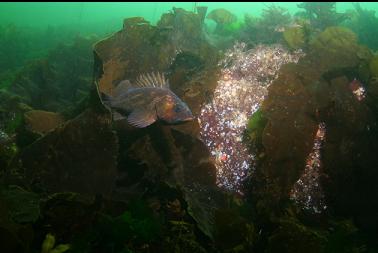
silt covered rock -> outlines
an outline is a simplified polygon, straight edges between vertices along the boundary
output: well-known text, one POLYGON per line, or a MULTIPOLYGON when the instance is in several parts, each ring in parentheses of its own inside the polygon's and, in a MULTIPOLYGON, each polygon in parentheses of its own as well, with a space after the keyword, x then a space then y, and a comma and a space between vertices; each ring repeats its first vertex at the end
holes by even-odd
MULTIPOLYGON (((93 109, 88 109, 82 114, 60 126, 24 149, 14 160, 10 168, 19 167, 22 181, 26 186, 38 191, 56 192, 63 191, 71 191, 88 194, 100 194, 109 195, 113 189, 117 165, 116 160, 118 149, 117 138, 110 125, 110 116, 107 114, 96 113, 93 109)), ((17 170, 8 170, 10 181, 14 180, 14 177, 17 170)))
MULTIPOLYGON (((267 121, 261 137, 263 148, 260 155, 261 168, 256 171, 255 182, 252 187, 260 198, 262 215, 269 213, 266 208, 273 210, 282 209, 283 203, 289 199, 290 189, 303 172, 307 157, 311 151, 317 131, 317 125, 323 121, 326 126, 326 141, 322 152, 324 169, 321 173, 320 179, 324 184, 330 205, 336 201, 336 189, 342 188, 329 186, 340 180, 348 184, 349 180, 344 181, 347 171, 342 172, 339 168, 346 169, 346 161, 351 161, 352 153, 356 151, 358 145, 361 150, 365 150, 366 160, 373 162, 373 157, 368 155, 368 151, 363 148, 366 144, 360 142, 362 136, 358 138, 354 137, 356 132, 367 134, 366 125, 376 125, 372 113, 367 107, 362 95, 359 97, 354 93, 361 75, 360 66, 369 62, 371 58, 371 53, 363 47, 358 44, 356 36, 349 30, 337 27, 329 27, 310 42, 308 54, 296 64, 289 64, 282 67, 278 77, 269 88, 269 93, 261 108, 263 114, 267 121), (330 150, 331 145, 336 149, 343 147, 343 153, 330 150), (339 164, 344 160, 345 164, 339 164)), ((368 168, 363 166, 366 173, 371 175, 368 168)), ((361 165, 366 163, 362 160, 357 159, 361 165)), ((342 193, 338 192, 342 196, 351 196, 342 193)))

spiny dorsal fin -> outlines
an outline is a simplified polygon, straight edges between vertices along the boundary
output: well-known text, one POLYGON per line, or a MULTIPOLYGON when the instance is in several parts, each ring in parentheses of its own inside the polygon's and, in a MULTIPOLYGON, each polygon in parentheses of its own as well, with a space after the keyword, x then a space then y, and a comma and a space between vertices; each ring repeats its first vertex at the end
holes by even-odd
POLYGON ((138 77, 136 82, 137 84, 138 85, 142 87, 152 87, 165 88, 169 88, 169 85, 168 80, 166 80, 163 74, 159 72, 154 73, 154 72, 150 73, 143 74, 138 77))

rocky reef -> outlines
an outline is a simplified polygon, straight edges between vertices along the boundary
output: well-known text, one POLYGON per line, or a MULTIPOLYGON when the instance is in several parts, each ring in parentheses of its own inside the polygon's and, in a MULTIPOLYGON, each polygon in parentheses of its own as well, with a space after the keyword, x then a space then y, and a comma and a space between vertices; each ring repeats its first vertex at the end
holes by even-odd
MULTIPOLYGON (((165 229, 173 230, 186 229, 190 239, 180 238, 182 245, 191 244, 196 250, 209 245, 193 244, 198 235, 193 234, 200 231, 203 239, 214 237, 214 212, 217 206, 225 204, 225 200, 215 184, 215 168, 203 143, 196 138, 200 129, 196 121, 180 126, 168 126, 157 124, 145 129, 136 129, 124 122, 113 125, 110 112, 101 104, 95 85, 104 93, 110 93, 115 84, 124 79, 134 80, 139 74, 154 71, 161 71, 169 77, 171 89, 190 105, 194 114, 199 112, 200 105, 207 99, 206 94, 211 93, 211 82, 216 82, 217 67, 216 69, 217 51, 201 36, 201 28, 196 26, 202 22, 199 15, 180 9, 174 9, 172 13, 164 14, 156 27, 141 18, 126 19, 122 30, 110 37, 97 43, 94 48, 95 56, 95 79, 91 90, 82 104, 76 103, 76 107, 84 109, 76 117, 67 120, 57 114, 41 111, 30 111, 26 113, 19 129, 19 135, 25 137, 27 132, 36 136, 23 143, 22 149, 13 157, 2 179, 8 185, 18 185, 30 192, 35 192, 41 204, 47 197, 47 205, 58 200, 62 208, 48 207, 40 212, 48 212, 55 216, 50 220, 46 216, 40 221, 42 226, 46 222, 57 222, 54 228, 54 234, 65 241, 81 239, 73 224, 67 224, 65 228, 58 228, 61 221, 69 218, 50 212, 60 212, 69 203, 76 205, 90 205, 97 195, 104 199, 94 200, 93 205, 114 204, 118 201, 124 206, 135 200, 142 202, 147 212, 152 212, 151 221, 146 221, 145 216, 137 211, 115 212, 120 218, 96 218, 96 226, 112 226, 121 222, 119 230, 132 229, 130 237, 116 239, 121 231, 108 235, 120 248, 124 241, 135 241, 129 246, 135 251, 150 241, 152 247, 169 247, 178 240, 166 238, 166 243, 155 245, 159 234, 168 232, 154 229, 149 237, 144 221, 158 224, 164 221, 165 229), (79 202, 69 195, 54 195, 63 192, 73 192, 88 200, 84 203, 79 202), (133 233, 140 234, 140 239, 134 240, 133 233), (40 121, 52 123, 40 125, 40 121), (126 43, 131 47, 123 47, 126 43)), ((23 95, 17 81, 9 92, 18 93, 23 101, 23 95)), ((42 239, 49 231, 43 228, 38 236, 42 239)), ((26 101, 35 108, 41 108, 31 99, 26 101)), ((89 216, 93 217, 97 211, 91 209, 89 216)), ((78 212, 75 217, 82 217, 78 212)))
MULTIPOLYGON (((372 85, 363 70, 372 57, 366 48, 358 44, 355 35, 349 30, 337 27, 329 27, 310 42, 310 51, 296 64, 289 64, 282 67, 278 77, 269 88, 269 93, 261 108, 261 112, 266 121, 262 131, 250 130, 260 135, 261 144, 259 166, 251 180, 252 198, 256 200, 257 212, 265 219, 272 220, 272 217, 281 217, 287 207, 291 205, 289 200, 290 196, 308 213, 316 213, 322 209, 322 219, 338 216, 348 218, 353 217, 355 223, 361 230, 370 229, 376 225, 372 225, 373 219, 369 219, 369 223, 362 222, 361 216, 370 217, 370 212, 374 209, 373 198, 366 203, 361 201, 368 192, 376 194, 378 189, 368 188, 360 183, 369 181, 364 177, 372 176, 374 165, 377 161, 372 152, 375 148, 373 142, 363 141, 365 135, 375 136, 374 130, 369 126, 377 124, 373 109, 369 106, 368 97, 376 95, 365 93, 365 87, 372 85), (350 157, 365 156, 358 158, 352 164, 350 157), (340 192, 353 191, 345 195, 340 192), (345 183, 343 190, 341 181, 345 183), (344 200, 339 194, 346 196, 344 200)), ((313 252, 322 252, 320 248, 313 252)))
POLYGON ((376 252, 378 219, 377 157, 378 73, 377 56, 370 50, 375 48, 364 41, 362 34, 348 28, 356 20, 335 11, 335 2, 323 5, 304 3, 299 6, 306 10, 292 17, 282 7, 270 6, 259 19, 248 15, 242 25, 229 10, 218 9, 206 15, 207 8, 197 6, 197 12, 176 8, 164 14, 155 25, 141 17, 125 18, 122 29, 101 40, 95 37, 77 37, 71 44, 58 46, 41 59, 35 60, 13 73, 0 75, 0 238, 4 238, 0 252, 272 252, 376 252), (169 80, 170 88, 191 108, 196 120, 177 125, 164 124, 159 121, 145 128, 135 128, 124 120, 114 121, 109 110, 102 102, 98 92, 112 95, 117 85, 124 79, 134 84, 141 73, 160 72, 169 80), (205 27, 210 18, 218 24, 213 35, 205 27), (226 36, 227 40, 213 42, 218 36, 226 36))

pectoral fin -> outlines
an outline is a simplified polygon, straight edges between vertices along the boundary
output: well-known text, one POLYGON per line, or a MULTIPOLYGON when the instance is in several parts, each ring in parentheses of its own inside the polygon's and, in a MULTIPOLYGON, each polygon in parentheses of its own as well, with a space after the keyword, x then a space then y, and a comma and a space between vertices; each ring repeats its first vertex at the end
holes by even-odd
POLYGON ((155 111, 151 110, 135 110, 127 117, 127 121, 132 125, 139 128, 143 128, 148 126, 155 122, 157 119, 157 117, 155 111))

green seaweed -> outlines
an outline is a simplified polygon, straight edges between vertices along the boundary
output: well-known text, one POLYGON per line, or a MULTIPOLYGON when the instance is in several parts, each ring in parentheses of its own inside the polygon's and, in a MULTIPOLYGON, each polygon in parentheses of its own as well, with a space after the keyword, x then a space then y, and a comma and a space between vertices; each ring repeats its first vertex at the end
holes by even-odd
POLYGON ((292 28, 286 29, 283 34, 285 40, 291 49, 298 49, 304 46, 305 42, 305 34, 302 28, 300 27, 294 27, 292 28))
POLYGON ((55 246, 55 236, 49 233, 48 233, 45 238, 45 239, 42 244, 42 248, 41 253, 61 253, 65 252, 70 249, 71 246, 68 244, 60 244, 55 246))
POLYGON ((312 47, 317 48, 324 50, 334 51, 336 52, 339 50, 347 50, 352 51, 357 44, 357 37, 355 33, 349 29, 344 27, 332 26, 333 27, 328 27, 312 41, 312 47))
POLYGON ((325 28, 325 30, 312 39, 309 43, 310 49, 315 56, 323 61, 319 67, 330 70, 332 69, 348 67, 348 68, 355 67, 362 63, 370 61, 372 55, 369 49, 358 44, 358 37, 353 31, 347 28, 338 26, 333 26, 325 28))
POLYGON ((246 134, 248 138, 249 142, 253 143, 258 147, 262 147, 262 139, 261 141, 263 131, 267 122, 267 118, 263 115, 263 110, 259 109, 250 117, 248 121, 246 130, 246 134))

